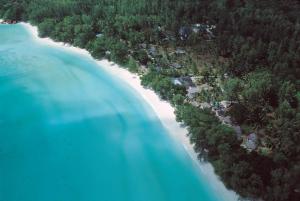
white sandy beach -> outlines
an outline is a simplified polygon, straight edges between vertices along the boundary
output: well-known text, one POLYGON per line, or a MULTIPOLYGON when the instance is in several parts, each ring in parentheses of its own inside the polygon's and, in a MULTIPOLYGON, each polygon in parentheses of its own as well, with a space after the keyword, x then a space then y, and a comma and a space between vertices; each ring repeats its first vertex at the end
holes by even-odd
MULTIPOLYGON (((174 113, 174 108, 167 102, 161 100, 157 94, 153 91, 149 89, 145 89, 141 84, 140 78, 136 75, 131 73, 125 69, 107 60, 97 61, 99 67, 103 69, 113 76, 117 76, 125 82, 135 90, 152 108, 155 113, 169 133, 173 138, 183 145, 188 154, 189 154, 204 176, 207 181, 209 181, 209 185, 213 188, 226 200, 231 201, 238 200, 238 195, 234 192, 227 189, 214 172, 212 165, 208 163, 200 163, 187 135, 188 132, 186 128, 181 127, 179 123, 176 121, 176 117, 174 113)), ((30 32, 37 41, 47 45, 53 46, 66 49, 70 51, 78 53, 85 56, 92 57, 89 52, 83 49, 77 48, 67 44, 55 42, 49 38, 38 38, 38 29, 28 23, 19 23, 23 26, 30 32)))

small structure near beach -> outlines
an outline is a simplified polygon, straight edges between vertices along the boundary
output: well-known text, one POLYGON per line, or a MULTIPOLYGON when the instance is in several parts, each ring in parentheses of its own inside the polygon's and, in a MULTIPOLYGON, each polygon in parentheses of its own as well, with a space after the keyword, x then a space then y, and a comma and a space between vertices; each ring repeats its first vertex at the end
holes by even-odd
POLYGON ((184 86, 184 87, 188 89, 190 87, 194 87, 196 86, 193 82, 191 78, 192 77, 186 76, 182 76, 184 77, 174 78, 172 80, 173 84, 178 85, 184 86))
POLYGON ((211 105, 207 102, 201 102, 203 103, 199 103, 201 104, 199 105, 201 109, 211 108, 211 105))
POLYGON ((189 37, 191 33, 191 31, 190 27, 184 26, 185 27, 181 27, 179 30, 179 35, 181 40, 187 40, 189 37))
POLYGON ((95 37, 100 38, 104 36, 104 34, 100 33, 99 33, 95 35, 97 36, 95 37))
POLYGON ((242 138, 242 131, 241 127, 237 125, 233 125, 233 129, 234 129, 237 136, 238 140, 241 140, 242 138))
POLYGON ((250 151, 252 151, 256 149, 258 144, 258 138, 256 134, 254 133, 252 133, 247 136, 246 137, 245 142, 244 144, 246 149, 250 151))
POLYGON ((139 47, 140 48, 145 50, 147 48, 147 44, 146 43, 142 43, 138 45, 139 47))
POLYGON ((172 68, 177 69, 181 69, 182 67, 182 65, 178 63, 172 63, 171 66, 172 68))
POLYGON ((198 24, 193 24, 192 26, 192 30, 194 33, 205 32, 207 27, 205 24, 196 23, 198 24))
POLYGON ((180 48, 177 48, 175 52, 175 54, 180 55, 186 54, 186 51, 180 48))
POLYGON ((148 48, 148 53, 149 55, 154 57, 157 56, 158 53, 156 47, 154 45, 150 45, 149 50, 148 48))
POLYGON ((183 77, 175 78, 172 79, 172 83, 175 85, 180 86, 184 86, 186 88, 188 95, 187 93, 188 98, 192 100, 193 99, 195 98, 198 93, 200 93, 201 89, 197 86, 194 83, 191 78, 192 77, 186 76, 183 77))
POLYGON ((189 95, 187 95, 190 100, 194 99, 196 96, 196 95, 200 93, 200 89, 196 86, 190 86, 187 90, 188 94, 189 95))
POLYGON ((227 111, 235 102, 223 100, 223 101, 220 102, 220 107, 223 109, 227 111))
POLYGON ((178 86, 182 86, 183 84, 180 79, 181 78, 172 78, 171 80, 174 85, 178 86))

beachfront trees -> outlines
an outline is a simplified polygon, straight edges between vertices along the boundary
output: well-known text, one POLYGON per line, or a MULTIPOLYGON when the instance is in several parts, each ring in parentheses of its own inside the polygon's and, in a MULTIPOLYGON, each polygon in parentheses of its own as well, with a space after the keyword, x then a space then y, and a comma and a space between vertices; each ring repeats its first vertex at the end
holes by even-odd
POLYGON ((44 37, 51 36, 53 37, 53 32, 55 28, 55 20, 51 19, 46 19, 46 20, 39 24, 38 23, 39 35, 40 37, 44 37))
POLYGON ((172 83, 170 78, 160 74, 154 71, 150 71, 149 73, 143 76, 142 77, 142 84, 145 86, 153 88, 161 97, 162 99, 169 100, 171 101, 175 95, 180 95, 185 96, 186 92, 186 90, 185 88, 181 86, 177 86, 172 83))
POLYGON ((95 37, 95 32, 94 34, 93 27, 91 25, 87 24, 79 24, 74 27, 74 34, 75 36, 74 41, 74 45, 83 48, 85 48, 88 43, 91 39, 95 37))
POLYGON ((171 102, 174 106, 182 105, 184 103, 185 99, 185 97, 183 95, 179 94, 175 94, 172 99, 171 102))
POLYGON ((127 45, 123 42, 122 42, 117 39, 112 39, 112 44, 111 42, 109 50, 111 51, 111 59, 116 62, 122 65, 123 65, 127 64, 128 60, 128 49, 127 45))
POLYGON ((135 59, 134 59, 131 57, 130 57, 127 65, 129 70, 129 71, 133 72, 137 72, 138 70, 138 64, 135 59))
POLYGON ((92 56, 99 59, 100 58, 102 58, 106 56, 106 53, 108 50, 109 45, 108 45, 110 41, 109 39, 105 39, 101 37, 102 38, 97 38, 91 42, 91 44, 89 48, 90 53, 91 51, 92 56))
POLYGON ((146 51, 144 50, 138 50, 133 53, 133 57, 143 65, 146 65, 148 63, 149 59, 146 51))

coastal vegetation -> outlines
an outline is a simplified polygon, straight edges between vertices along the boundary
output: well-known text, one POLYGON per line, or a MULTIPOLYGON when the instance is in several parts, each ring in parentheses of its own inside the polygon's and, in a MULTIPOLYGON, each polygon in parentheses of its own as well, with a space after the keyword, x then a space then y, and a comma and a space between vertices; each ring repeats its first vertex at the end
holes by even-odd
POLYGON ((142 84, 155 90, 163 99, 168 100, 176 107, 177 119, 185 124, 189 130, 189 136, 201 160, 209 160, 214 166, 216 172, 228 187, 234 190, 244 198, 257 199, 261 198, 267 201, 293 201, 300 200, 300 114, 299 110, 300 92, 300 5, 298 0, 256 0, 252 1, 232 0, 150 0, 42 0, 38 1, 28 0, 0 0, 0 17, 11 21, 28 21, 38 26, 41 37, 50 37, 57 41, 62 41, 86 49, 97 59, 106 58, 129 68, 130 71, 140 73, 142 77, 142 84), (229 102, 228 106, 222 107, 222 101, 229 102), (230 116, 230 121, 225 119, 230 116))

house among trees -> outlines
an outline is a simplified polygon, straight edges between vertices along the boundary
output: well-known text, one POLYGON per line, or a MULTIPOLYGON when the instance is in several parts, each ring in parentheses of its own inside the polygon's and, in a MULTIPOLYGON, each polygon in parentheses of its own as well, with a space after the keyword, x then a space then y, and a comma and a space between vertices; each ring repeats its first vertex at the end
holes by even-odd
POLYGON ((180 48, 177 48, 175 52, 175 54, 179 55, 186 54, 186 51, 180 48))
POLYGON ((184 86, 186 89, 188 94, 187 95, 189 99, 194 99, 197 94, 201 92, 200 88, 195 85, 191 78, 192 77, 186 76, 185 77, 175 78, 172 79, 172 83, 175 85, 180 86, 184 86))
POLYGON ((258 140, 257 135, 254 133, 249 134, 247 137, 246 137, 244 145, 246 146, 244 147, 250 151, 252 151, 256 149, 257 148, 258 140))
MULTIPOLYGON (((206 83, 199 86, 199 87, 201 91, 209 91, 213 89, 213 87, 212 87, 206 83)), ((198 79, 194 77, 192 79, 194 82, 198 79)))
POLYGON ((95 35, 97 36, 95 37, 100 38, 104 36, 104 34, 103 33, 99 33, 95 35))
POLYGON ((223 101, 214 103, 214 110, 216 111, 217 117, 218 115, 220 116, 224 116, 226 112, 230 109, 235 102, 229 101, 225 101, 225 100, 223 101))
POLYGON ((153 45, 151 45, 148 50, 148 54, 152 56, 157 56, 157 50, 155 46, 153 45))
POLYGON ((198 87, 194 85, 194 86, 187 87, 189 88, 187 90, 188 94, 187 95, 190 100, 191 98, 191 100, 195 98, 198 93, 199 95, 200 91, 199 87, 198 87))
POLYGON ((186 88, 191 87, 196 87, 196 86, 190 76, 184 76, 186 77, 181 77, 182 82, 183 80, 184 85, 186 88))
POLYGON ((233 128, 234 129, 238 139, 241 140, 242 138, 242 130, 240 126, 236 125, 234 125, 233 128))
POLYGON ((192 32, 197 34, 199 33, 203 33, 208 34, 209 38, 215 38, 215 36, 212 31, 217 27, 214 25, 203 24, 197 23, 198 24, 193 24, 191 27, 192 32))
POLYGON ((206 34, 209 38, 210 39, 215 38, 215 36, 213 32, 214 29, 216 29, 216 25, 212 25, 204 24, 197 23, 190 26, 184 26, 179 29, 179 35, 181 40, 187 40, 192 33, 196 34, 203 33, 201 34, 206 34))
POLYGON ((211 105, 210 104, 206 102, 203 102, 199 104, 200 108, 202 109, 211 108, 211 105))
POLYGON ((139 43, 139 48, 144 49, 148 48, 147 47, 147 44, 145 43, 141 43, 140 45, 139 43))
POLYGON ((207 25, 202 24, 198 23, 197 24, 193 24, 192 26, 192 30, 194 33, 205 32, 207 27, 207 25))
POLYGON ((172 68, 177 69, 181 69, 182 67, 182 65, 178 63, 172 63, 171 66, 172 68))
POLYGON ((182 86, 183 84, 180 79, 181 78, 172 78, 171 80, 174 85, 178 86, 182 86))
POLYGON ((182 26, 179 30, 179 35, 181 40, 187 40, 191 33, 191 29, 189 27, 185 26, 183 28, 182 26))
POLYGON ((232 106, 233 102, 231 101, 224 101, 226 100, 222 101, 221 100, 220 104, 219 104, 222 109, 226 110, 230 108, 232 106))

